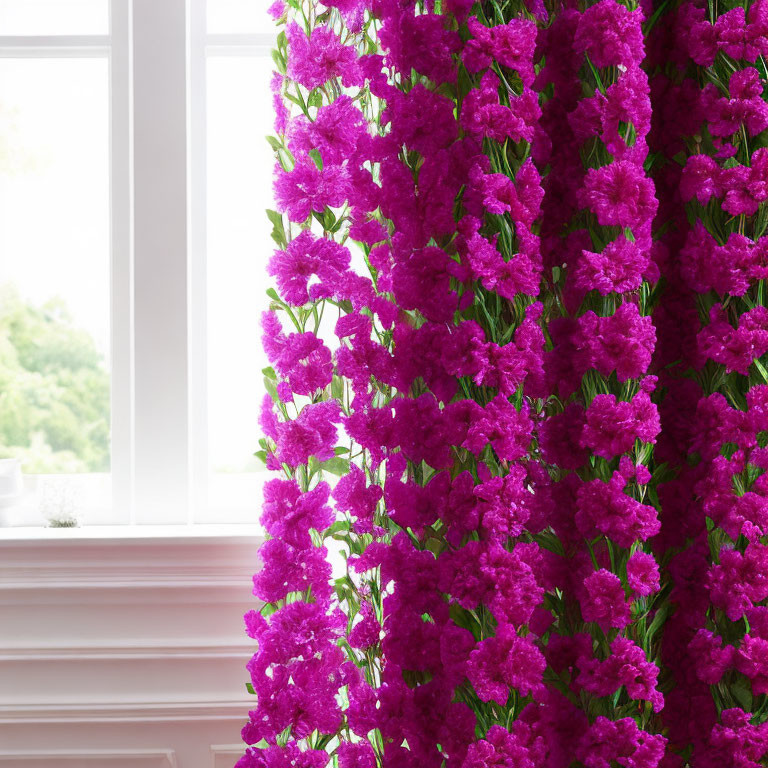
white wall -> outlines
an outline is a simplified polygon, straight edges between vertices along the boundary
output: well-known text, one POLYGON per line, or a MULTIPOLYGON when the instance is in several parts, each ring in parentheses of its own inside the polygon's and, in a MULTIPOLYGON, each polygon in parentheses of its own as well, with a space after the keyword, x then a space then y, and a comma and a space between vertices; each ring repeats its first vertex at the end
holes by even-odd
POLYGON ((50 531, 45 539, 0 538, 0 768, 51 768, 231 768, 240 752, 239 731, 255 701, 245 690, 245 665, 255 648, 242 629, 242 614, 257 603, 251 595, 251 574, 257 569, 256 536, 210 535, 94 538, 77 531, 50 531))

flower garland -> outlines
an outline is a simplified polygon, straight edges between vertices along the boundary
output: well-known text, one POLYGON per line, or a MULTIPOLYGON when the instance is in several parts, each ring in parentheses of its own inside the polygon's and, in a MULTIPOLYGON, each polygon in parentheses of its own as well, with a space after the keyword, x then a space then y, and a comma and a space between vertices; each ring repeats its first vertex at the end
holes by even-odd
POLYGON ((764 511, 768 396, 768 311, 763 294, 768 152, 761 144, 768 116, 762 93, 768 38, 768 0, 720 12, 689 1, 650 7, 610 0, 578 3, 357 0, 277 0, 271 11, 281 29, 274 54, 275 170, 271 307, 262 320, 267 355, 260 457, 280 476, 266 484, 261 520, 267 534, 253 591, 264 607, 246 614, 246 629, 259 646, 247 667, 257 702, 242 733, 247 748, 237 768, 417 768, 530 768, 758 765, 768 752, 768 519, 764 511))

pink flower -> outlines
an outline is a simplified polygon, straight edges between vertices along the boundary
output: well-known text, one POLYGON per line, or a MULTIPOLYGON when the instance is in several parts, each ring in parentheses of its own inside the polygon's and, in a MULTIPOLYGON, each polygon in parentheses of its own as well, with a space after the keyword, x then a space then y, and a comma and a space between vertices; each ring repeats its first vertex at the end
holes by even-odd
POLYGON ((328 2, 322 4, 329 7, 333 7, 339 10, 346 25, 350 32, 360 32, 364 19, 364 12, 370 8, 370 0, 328 0, 328 2))
POLYGON ((533 58, 537 31, 535 22, 525 19, 513 19, 504 25, 486 27, 473 17, 466 22, 473 39, 468 40, 462 54, 462 58, 468 70, 473 73, 489 67, 494 59, 500 64, 514 70, 519 74, 524 86, 532 86, 534 78, 533 58))
POLYGON ((491 445, 501 460, 515 460, 524 456, 528 450, 533 424, 530 417, 528 404, 524 402, 520 411, 502 395, 497 395, 478 415, 471 424, 463 444, 467 449, 479 455, 487 444, 491 445))
POLYGON ((325 768, 329 761, 329 754, 323 750, 310 749, 302 751, 296 742, 291 742, 284 747, 274 746, 263 748, 249 747, 246 752, 238 761, 234 768, 325 768))
POLYGON ((721 722, 713 726, 706 744, 701 753, 701 761, 703 768, 717 768, 724 765, 743 766, 750 768, 760 765, 768 755, 768 723, 751 724, 751 713, 735 708, 721 711, 721 722))
POLYGON ((263 345, 275 369, 280 376, 286 379, 292 393, 310 396, 331 383, 333 369, 330 350, 312 333, 284 335, 279 321, 274 313, 265 313, 262 322, 264 330, 263 345))
POLYGON ((315 456, 320 462, 333 457, 337 434, 334 424, 339 421, 340 409, 337 402, 327 401, 306 405, 295 420, 277 423, 275 439, 276 447, 275 460, 293 467, 307 463, 311 455, 315 456))
POLYGON ((711 359, 724 366, 727 372, 735 371, 747 377, 749 369, 754 360, 759 358, 768 351, 768 309, 760 305, 740 315, 736 329, 727 321, 725 311, 717 304, 710 310, 710 323, 697 334, 698 352, 701 361, 711 359))
POLYGON ((639 377, 647 371, 655 345, 656 333, 650 316, 641 316, 636 305, 630 302, 623 302, 614 314, 608 317, 598 317, 590 310, 579 318, 579 329, 583 351, 584 362, 593 367, 607 378, 614 369, 620 382, 639 377))
POLYGON ((624 6, 613 0, 602 0, 586 9, 580 18, 574 41, 574 49, 580 53, 585 53, 596 67, 609 67, 622 65, 628 68, 635 63, 640 63, 644 57, 644 43, 641 23, 643 19, 642 12, 638 10, 631 12, 624 6))
POLYGON ((279 72, 273 72, 270 82, 270 89, 272 93, 272 104, 275 115, 274 124, 274 131, 279 134, 284 134, 288 128, 289 116, 289 112, 282 97, 282 90, 285 79, 279 72))
POLYGON ((509 766, 515 768, 535 768, 533 757, 521 739, 501 726, 493 725, 488 730, 484 738, 470 745, 461 768, 495 768, 499 766, 509 766))
POLYGON ((288 25, 286 32, 288 43, 288 77, 294 80, 310 90, 322 85, 332 78, 341 77, 343 83, 347 88, 361 83, 361 73, 354 48, 342 44, 333 30, 324 26, 314 27, 309 38, 295 22, 288 25))
POLYGON ((387 54, 387 62, 402 72, 409 72, 414 69, 437 84, 455 82, 457 68, 452 57, 461 49, 462 43, 457 31, 447 28, 449 17, 435 13, 414 15, 410 13, 397 12, 387 16, 378 34, 378 41, 387 54))
POLYGON ((726 671, 734 666, 735 650, 731 645, 723 645, 722 638, 716 636, 710 631, 700 628, 688 645, 688 652, 692 657, 698 679, 708 685, 715 685, 719 682, 726 671))
POLYGON ((304 230, 282 251, 276 251, 269 264, 268 273, 276 278, 280 292, 287 303, 294 305, 301 305, 312 299, 333 296, 343 273, 349 268, 350 254, 348 249, 328 239, 314 237, 309 230, 304 230), (309 280, 316 275, 320 282, 309 287, 309 280))
POLYGON ((521 557, 516 547, 511 553, 496 542, 486 543, 471 541, 461 549, 444 554, 440 559, 441 579, 439 587, 464 608, 472 610, 481 604, 487 605, 498 622, 521 626, 530 620, 534 610, 542 601, 544 592, 537 582, 532 569, 521 557))
POLYGON ((348 95, 342 95, 330 104, 318 107, 316 118, 312 122, 305 115, 300 115, 293 119, 287 134, 288 143, 294 154, 304 157, 310 150, 315 149, 319 151, 324 163, 339 165, 356 155, 363 140, 367 133, 363 115, 348 95))
POLYGON ((721 197, 723 193, 720 183, 720 169, 716 162, 708 155, 698 154, 689 157, 680 181, 680 194, 685 202, 695 197, 701 205, 706 205, 712 196, 721 197))
POLYGON ((684 248, 681 251, 681 273, 692 290, 702 293, 713 290, 722 295, 727 294, 742 296, 747 292, 753 280, 761 279, 765 271, 763 250, 764 244, 754 242, 748 238, 735 232, 730 233, 726 243, 720 247, 707 231, 701 222, 697 221, 693 229, 689 231, 684 248))
POLYGON ((539 447, 546 462, 557 465, 565 469, 577 469, 587 461, 588 453, 581 443, 581 437, 584 426, 584 408, 577 402, 571 402, 562 413, 551 416, 539 427, 539 447))
POLYGON ((450 322, 458 306, 458 294, 451 289, 450 278, 457 275, 458 265, 441 249, 433 246, 411 251, 406 257, 398 259, 393 271, 393 291, 400 306, 405 309, 417 309, 429 320, 439 323, 450 322))
POLYGON ((581 437, 581 445, 590 449, 597 455, 609 460, 616 456, 631 450, 637 440, 648 443, 655 443, 661 428, 657 407, 651 402, 647 393, 640 391, 630 402, 618 401, 614 395, 598 394, 591 402, 586 412, 586 421, 581 437))
POLYGON ((366 740, 353 743, 351 742, 343 742, 338 746, 339 768, 376 768, 376 758, 372 748, 369 742, 366 740))
POLYGON ((419 83, 406 94, 395 93, 388 102, 387 109, 383 112, 381 120, 383 124, 392 123, 391 137, 399 144, 405 144, 408 148, 425 156, 432 155, 449 146, 457 137, 458 127, 454 114, 454 102, 446 97, 428 89, 419 83))
MULTIPOLYGON (((441 411, 434 396, 426 393, 414 399, 406 398, 399 398, 394 401, 395 417, 390 437, 392 447, 399 446, 406 457, 416 464, 424 461, 436 470, 446 468, 453 463, 451 449, 455 439, 462 436, 455 434, 450 418, 451 412, 446 409, 441 411)), ((382 437, 389 437, 380 434, 374 437, 380 446, 383 442, 382 437)))
POLYGON ((638 289, 642 283, 643 273, 648 268, 649 258, 647 252, 643 252, 635 242, 629 240, 622 235, 607 245, 600 254, 584 250, 575 267, 573 275, 574 286, 584 291, 595 290, 605 296, 612 292, 623 293, 638 289))
POLYGON ((759 51, 763 56, 768 55, 768 3, 764 0, 758 0, 750 5, 747 15, 747 21, 746 36, 748 43, 759 51))
POLYGON ((759 81, 759 73, 753 68, 733 72, 729 82, 731 99, 720 97, 718 89, 711 83, 705 88, 702 95, 702 106, 708 114, 708 126, 710 134, 715 137, 731 137, 744 126, 751 136, 759 135, 768 125, 768 107, 761 98, 762 88, 759 81))
POLYGON ((536 697, 543 694, 542 676, 546 666, 545 660, 541 652, 533 643, 530 636, 520 637, 512 625, 502 624, 497 627, 496 635, 480 642, 470 655, 467 675, 481 701, 493 701, 502 706, 506 705, 510 692, 509 688, 514 688, 522 697, 532 694, 536 697))
POLYGON ((627 583, 634 593, 640 596, 648 596, 659 590, 660 582, 659 566, 653 555, 637 550, 630 557, 627 563, 627 583))
POLYGON ((372 524, 373 516, 377 505, 383 494, 382 488, 378 485, 367 485, 365 473, 353 463, 350 463, 348 471, 339 479, 332 492, 338 510, 351 513, 359 520, 372 524))
MULTIPOLYGON (((601 226, 615 225, 637 230, 649 224, 656 212, 658 203, 654 195, 654 184, 645 174, 642 167, 628 161, 617 161, 600 168, 590 168, 586 175, 583 189, 579 192, 581 205, 588 208, 596 214, 598 222, 601 226)), ((602 0, 602 2, 613 2, 613 0, 602 0)))
POLYGON ((592 573, 584 580, 580 599, 582 614, 584 621, 597 623, 605 633, 610 628, 622 628, 630 623, 630 604, 626 602, 624 591, 619 578, 605 569, 601 569, 592 573))
POLYGON ((277 211, 286 213, 291 222, 303 223, 313 211, 321 213, 328 207, 341 207, 347 199, 349 192, 349 177, 346 167, 330 165, 319 170, 312 161, 299 161, 292 171, 287 172, 276 166, 274 188, 277 211))
POLYGON ((626 687, 627 693, 632 699, 652 702, 654 712, 658 712, 664 707, 664 696, 656 689, 659 669, 654 663, 648 661, 642 649, 627 638, 616 637, 611 644, 611 655, 603 661, 583 656, 578 659, 579 675, 576 682, 595 696, 610 696, 622 687, 626 687))
POLYGON ((326 559, 327 551, 324 547, 320 548, 314 547, 298 549, 279 539, 269 539, 260 547, 259 556, 263 564, 262 568, 253 578, 255 596, 266 602, 275 602, 284 598, 291 592, 302 592, 311 588, 318 599, 327 600, 331 592, 329 581, 331 574, 331 566, 326 559))
POLYGON ((656 535, 660 529, 660 523, 654 506, 645 505, 623 492, 627 481, 619 472, 615 472, 607 483, 598 478, 585 482, 577 491, 577 510, 575 520, 579 531, 585 536, 591 538, 598 532, 610 538, 619 546, 629 549, 635 541, 644 541, 656 535))
POLYGON ((751 680, 753 695, 768 694, 768 639, 753 636, 746 634, 743 638, 741 644, 736 653, 735 660, 736 669, 751 680))
POLYGON ((743 555, 739 551, 723 548, 720 552, 720 563, 711 568, 708 575, 708 583, 710 595, 713 605, 723 610, 731 621, 736 621, 755 604, 768 598, 768 547, 755 543, 749 543, 743 555))
POLYGON ((626 159, 641 163, 646 155, 645 139, 651 127, 651 109, 650 92, 647 74, 638 66, 632 66, 619 77, 618 81, 607 88, 605 105, 601 115, 602 129, 601 137, 609 152, 618 159, 626 159), (622 126, 631 123, 635 131, 635 145, 628 146, 621 132, 622 126))
POLYGON ((696 64, 703 67, 711 66, 714 62, 717 52, 717 44, 715 28, 706 18, 705 10, 696 6, 691 2, 686 2, 679 8, 678 15, 677 41, 681 51, 686 51, 696 64))
POLYGON ((526 88, 521 95, 509 94, 509 107, 499 103, 498 88, 500 82, 494 71, 490 70, 483 75, 479 89, 472 89, 462 102, 461 117, 461 126, 467 134, 478 139, 488 137, 502 143, 509 137, 515 142, 525 141, 532 142, 534 135, 534 130, 541 115, 536 92, 526 88))
POLYGON ((725 193, 725 197, 722 208, 732 215, 753 215, 758 212, 759 205, 768 199, 768 149, 761 147, 753 152, 751 159, 751 167, 738 166, 721 170, 721 185, 725 193))
POLYGON ((297 483, 292 480, 273 479, 264 485, 264 501, 260 521, 269 535, 283 540, 295 547, 306 548, 312 546, 310 529, 322 531, 329 527, 334 519, 333 511, 327 505, 330 489, 327 483, 322 482, 313 489, 302 494, 297 483))
POLYGON ((737 7, 720 15, 715 22, 715 30, 718 48, 734 59, 755 62, 761 50, 751 42, 747 33, 746 16, 744 8, 737 7))
POLYGON ((613 721, 599 715, 581 739, 575 756, 588 768, 610 768, 610 764, 615 761, 628 768, 656 768, 660 766, 664 756, 667 739, 660 735, 653 735, 641 730, 633 719, 628 717, 613 721))

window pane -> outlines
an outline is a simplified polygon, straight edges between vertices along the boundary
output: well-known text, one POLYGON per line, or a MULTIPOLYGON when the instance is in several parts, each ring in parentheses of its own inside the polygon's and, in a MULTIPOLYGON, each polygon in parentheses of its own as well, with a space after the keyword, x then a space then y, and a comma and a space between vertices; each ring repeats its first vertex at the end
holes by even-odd
POLYGON ((208 176, 207 263, 209 427, 209 458, 211 473, 210 504, 231 510, 239 506, 249 510, 241 519, 253 522, 258 501, 257 485, 265 475, 252 455, 257 449, 260 432, 258 421, 262 387, 262 369, 268 364, 260 343, 260 315, 268 307, 266 264, 272 250, 271 229, 264 211, 272 205, 271 181, 272 152, 264 137, 272 131, 272 114, 264 105, 270 103, 269 88, 272 61, 266 57, 210 57, 207 63, 207 172, 208 176))
POLYGON ((271 3, 264 0, 207 0, 207 32, 215 34, 250 33, 257 33, 261 32, 274 33, 274 23, 267 10, 271 3))
POLYGON ((0 59, 0 333, 0 457, 18 457, 26 474, 109 472, 110 410, 109 342, 110 332, 108 108, 108 65, 106 59, 0 59))
POLYGON ((109 30, 108 0, 0 0, 0 35, 65 35, 108 34, 109 30))

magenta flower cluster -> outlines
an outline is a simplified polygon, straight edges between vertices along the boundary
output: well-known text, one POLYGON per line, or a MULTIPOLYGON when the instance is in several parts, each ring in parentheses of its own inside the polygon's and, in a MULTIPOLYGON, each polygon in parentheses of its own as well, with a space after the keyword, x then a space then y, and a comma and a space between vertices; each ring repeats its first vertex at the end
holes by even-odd
POLYGON ((261 325, 267 357, 259 458, 279 476, 266 482, 260 518, 266 535, 253 588, 261 607, 245 615, 246 630, 258 645, 247 667, 256 701, 241 735, 248 746, 236 768, 715 768, 756 768, 768 760, 768 360, 768 108, 763 97, 768 51, 768 0, 740 6, 626 1, 473 3, 468 0, 277 0, 270 10, 281 29, 274 55, 274 252, 264 265, 276 284, 261 325))

